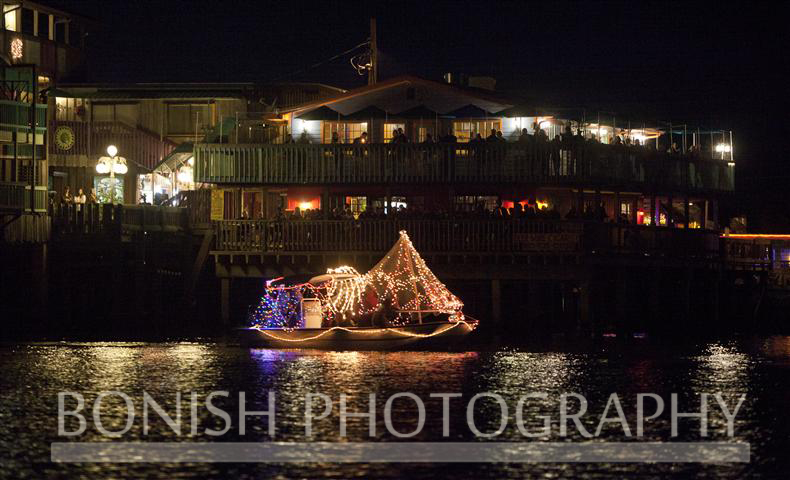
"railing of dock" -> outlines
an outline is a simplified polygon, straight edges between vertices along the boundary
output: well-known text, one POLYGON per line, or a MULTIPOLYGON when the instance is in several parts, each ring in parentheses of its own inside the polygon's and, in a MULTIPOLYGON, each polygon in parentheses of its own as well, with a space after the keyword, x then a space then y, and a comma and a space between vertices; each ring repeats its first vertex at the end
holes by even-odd
POLYGON ((141 232, 180 232, 188 229, 188 213, 186 208, 143 205, 86 204, 80 206, 72 204, 57 204, 52 206, 51 210, 53 230, 55 234, 113 234, 141 232))
POLYGON ((213 222, 215 231, 214 252, 285 253, 307 253, 386 252, 392 245, 400 230, 406 230, 418 250, 427 253, 467 254, 472 253, 523 254, 530 253, 577 254, 583 253, 604 254, 611 253, 711 257, 718 256, 718 233, 699 229, 683 229, 620 224, 575 220, 554 220, 532 219, 506 220, 489 219, 413 220, 408 219, 380 220, 367 219, 358 221, 350 220, 295 220, 277 221, 255 220, 229 220, 213 222))
POLYGON ((728 162, 700 157, 667 154, 646 148, 606 145, 582 142, 567 146, 560 143, 531 143, 464 144, 418 144, 318 145, 302 144, 266 145, 198 144, 195 148, 195 178, 196 182, 235 184, 363 184, 518 183, 608 185, 647 185, 685 190, 732 190, 734 185, 733 168, 728 162))

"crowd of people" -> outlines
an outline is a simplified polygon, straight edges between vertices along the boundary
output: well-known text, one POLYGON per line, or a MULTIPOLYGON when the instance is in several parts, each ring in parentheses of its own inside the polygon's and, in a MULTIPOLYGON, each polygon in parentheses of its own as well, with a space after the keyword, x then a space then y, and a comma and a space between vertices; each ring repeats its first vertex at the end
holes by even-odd
MULTIPOLYGON (((76 194, 72 194, 69 186, 65 186, 59 202, 61 206, 68 205, 73 205, 76 212, 81 212, 85 205, 99 204, 95 188, 91 188, 89 194, 85 194, 83 189, 79 188, 76 194)), ((54 198, 51 198, 50 202, 54 204, 54 198)))
POLYGON ((552 206, 540 208, 535 202, 516 202, 511 206, 507 206, 500 200, 493 209, 489 208, 482 202, 475 204, 473 208, 453 211, 437 206, 433 207, 413 206, 409 207, 403 206, 393 207, 389 212, 379 206, 370 207, 358 212, 353 212, 349 205, 333 208, 325 215, 321 209, 301 209, 297 207, 290 211, 281 209, 274 220, 283 221, 329 220, 352 221, 379 220, 393 219, 398 220, 417 220, 490 219, 513 220, 534 218, 552 220, 594 220, 606 222, 633 223, 633 219, 625 215, 611 219, 602 203, 597 206, 588 203, 582 212, 572 205, 564 214, 552 206))

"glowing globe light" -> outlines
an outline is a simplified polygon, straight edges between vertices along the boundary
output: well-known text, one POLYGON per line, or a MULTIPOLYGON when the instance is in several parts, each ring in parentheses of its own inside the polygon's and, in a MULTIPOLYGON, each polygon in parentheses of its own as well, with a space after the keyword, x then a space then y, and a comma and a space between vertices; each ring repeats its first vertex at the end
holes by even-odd
POLYGON ((112 169, 115 174, 117 174, 122 175, 127 173, 128 169, 127 165, 124 163, 114 163, 112 169))
POLYGON ((100 161, 96 166, 96 172, 99 174, 106 174, 110 172, 110 167, 107 163, 100 161))
POLYGON ((109 157, 114 157, 117 155, 118 151, 117 147, 113 145, 109 145, 106 150, 109 157))

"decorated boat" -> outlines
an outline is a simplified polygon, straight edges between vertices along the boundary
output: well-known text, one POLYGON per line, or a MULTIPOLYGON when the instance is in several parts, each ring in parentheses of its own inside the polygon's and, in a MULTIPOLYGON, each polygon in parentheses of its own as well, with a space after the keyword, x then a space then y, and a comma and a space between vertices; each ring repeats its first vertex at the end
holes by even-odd
POLYGON ((308 279, 280 277, 266 281, 265 293, 256 309, 250 313, 250 327, 245 330, 243 338, 244 343, 279 348, 362 349, 366 350, 441 347, 456 344, 475 329, 479 322, 463 314, 463 304, 430 270, 414 247, 405 231, 401 231, 398 240, 386 255, 367 273, 362 274, 352 267, 342 266, 308 279))

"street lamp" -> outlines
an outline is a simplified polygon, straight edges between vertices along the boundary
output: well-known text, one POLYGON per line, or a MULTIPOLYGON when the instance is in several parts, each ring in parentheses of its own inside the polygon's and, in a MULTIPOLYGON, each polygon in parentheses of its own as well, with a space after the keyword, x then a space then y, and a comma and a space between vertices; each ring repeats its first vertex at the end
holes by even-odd
POLYGON ((96 165, 96 171, 100 174, 109 174, 110 178, 110 203, 114 204, 115 196, 115 175, 117 174, 122 175, 127 173, 128 169, 126 159, 117 155, 118 151, 117 147, 113 145, 109 145, 106 149, 108 156, 104 157, 100 157, 96 165))

